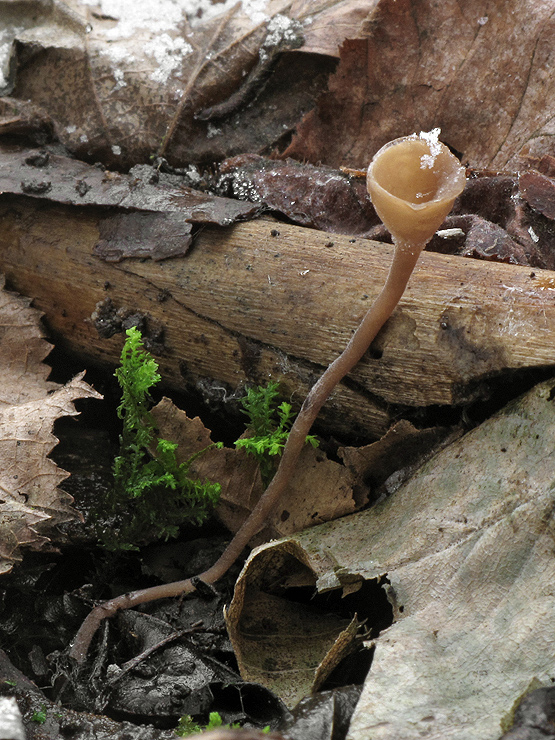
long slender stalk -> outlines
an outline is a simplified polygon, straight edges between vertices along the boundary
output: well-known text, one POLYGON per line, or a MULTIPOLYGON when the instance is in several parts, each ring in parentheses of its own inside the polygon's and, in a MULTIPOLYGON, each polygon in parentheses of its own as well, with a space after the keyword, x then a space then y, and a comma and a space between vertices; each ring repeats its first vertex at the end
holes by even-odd
POLYGON ((96 606, 85 619, 76 636, 70 651, 70 657, 80 663, 84 661, 93 636, 103 620, 112 616, 118 611, 158 599, 178 596, 195 591, 194 581, 198 579, 206 583, 213 583, 223 576, 232 565, 252 538, 264 525, 294 473, 299 456, 305 444, 306 437, 321 408, 339 382, 360 360, 383 325, 390 316, 401 298, 423 247, 397 241, 392 263, 384 286, 353 335, 344 351, 329 366, 309 392, 291 429, 277 470, 274 477, 254 508, 218 560, 208 569, 193 579, 187 579, 124 594, 96 606))

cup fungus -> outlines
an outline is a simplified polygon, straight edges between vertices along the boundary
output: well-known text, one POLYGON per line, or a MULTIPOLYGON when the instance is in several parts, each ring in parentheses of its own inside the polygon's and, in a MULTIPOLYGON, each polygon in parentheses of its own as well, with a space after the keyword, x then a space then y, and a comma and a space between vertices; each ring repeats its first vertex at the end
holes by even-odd
POLYGON ((385 322, 389 318, 403 294, 419 255, 451 209, 454 201, 465 185, 465 171, 458 161, 438 139, 439 129, 393 140, 378 151, 368 168, 367 187, 376 211, 392 235, 395 246, 394 257, 384 286, 351 338, 345 350, 332 362, 309 392, 291 429, 276 474, 253 510, 214 565, 197 577, 129 593, 110 600, 94 608, 83 623, 74 641, 70 654, 78 663, 83 661, 94 633, 103 619, 112 616, 119 610, 157 599, 177 596, 194 591, 198 582, 214 583, 228 570, 254 535, 262 528, 294 473, 297 461, 311 427, 322 406, 338 383, 358 363, 385 322))
POLYGON ((421 251, 437 230, 451 209, 455 198, 463 191, 466 179, 464 169, 446 146, 438 140, 439 128, 429 132, 423 132, 391 141, 378 151, 369 166, 367 176, 367 188, 376 212, 393 237, 396 246, 421 251))

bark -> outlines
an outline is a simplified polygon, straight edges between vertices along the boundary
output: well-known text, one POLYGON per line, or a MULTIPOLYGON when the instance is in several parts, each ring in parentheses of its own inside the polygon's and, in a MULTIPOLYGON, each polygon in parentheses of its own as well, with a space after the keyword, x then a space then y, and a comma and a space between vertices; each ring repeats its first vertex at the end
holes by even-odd
MULTIPOLYGON (((299 403, 327 365, 338 356, 383 284, 393 255, 391 246, 264 220, 253 221, 224 228, 209 226, 200 231, 188 255, 158 262, 134 259, 108 264, 93 254, 104 209, 71 207, 24 197, 4 195, 0 201, 0 267, 12 288, 35 299, 56 342, 79 354, 84 362, 117 362, 122 344, 121 335, 103 336, 131 322, 140 320, 167 387, 184 390, 194 388, 214 403, 222 402, 246 383, 264 383, 270 378, 281 381, 284 394, 299 403), (101 302, 105 309, 96 323, 90 318, 101 302)), ((506 371, 555 365, 555 273, 424 252, 400 304, 362 360, 324 406, 319 424, 336 432, 378 436, 400 415, 413 416, 429 406, 464 405, 488 392, 488 384, 505 382, 506 371)))

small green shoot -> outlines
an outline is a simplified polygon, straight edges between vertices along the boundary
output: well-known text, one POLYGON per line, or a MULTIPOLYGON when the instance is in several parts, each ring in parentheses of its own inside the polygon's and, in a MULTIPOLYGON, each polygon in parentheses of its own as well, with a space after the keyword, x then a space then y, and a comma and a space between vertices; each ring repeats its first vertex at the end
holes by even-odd
POLYGON ((221 488, 219 484, 190 479, 189 472, 191 464, 204 450, 180 465, 176 458, 176 443, 156 437, 155 423, 149 411, 150 400, 149 391, 160 379, 157 362, 144 348, 140 331, 134 327, 126 331, 127 338, 121 354, 121 364, 114 373, 122 389, 122 397, 117 412, 123 423, 119 454, 113 463, 114 485, 103 501, 102 518, 106 523, 100 534, 101 543, 109 550, 137 549, 137 545, 146 540, 175 537, 182 523, 202 523, 218 499, 221 488))
MULTIPOLYGON (((263 483, 266 487, 274 475, 276 456, 280 456, 287 440, 293 420, 293 414, 291 405, 285 401, 277 406, 276 402, 279 396, 279 383, 271 382, 265 387, 248 388, 245 396, 242 400, 243 412, 248 417, 247 428, 250 436, 235 441, 236 447, 245 449, 247 453, 255 456, 259 464, 263 483)), ((307 435, 306 442, 314 447, 318 447, 318 441, 314 435, 307 435)))
POLYGON ((223 729, 240 729, 240 724, 236 723, 224 724, 219 712, 211 712, 209 715, 209 723, 204 727, 202 727, 196 723, 190 715, 184 715, 179 720, 176 732, 177 736, 186 737, 192 735, 210 731, 218 728, 223 729))
POLYGON ((46 722, 47 718, 46 706, 42 705, 41 709, 35 711, 31 717, 31 721, 39 724, 43 724, 46 722))
POLYGON ((203 728, 194 721, 190 715, 183 715, 179 719, 175 734, 181 737, 187 737, 194 734, 198 734, 202 732, 203 728))

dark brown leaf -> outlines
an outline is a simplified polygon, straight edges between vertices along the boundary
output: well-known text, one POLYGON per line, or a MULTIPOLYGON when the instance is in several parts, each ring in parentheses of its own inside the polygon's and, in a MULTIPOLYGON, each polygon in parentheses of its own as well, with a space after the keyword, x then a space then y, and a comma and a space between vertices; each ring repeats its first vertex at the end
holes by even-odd
POLYGON ((455 0, 380 0, 364 27, 368 38, 346 41, 341 50, 340 64, 317 108, 305 118, 285 156, 336 166, 363 167, 384 143, 399 136, 440 126, 443 140, 463 154, 463 159, 481 168, 517 168, 520 155, 553 154, 551 101, 554 93, 555 79, 545 72, 553 67, 555 21, 551 4, 527 0, 515 4, 513 0, 472 0, 463 4, 455 0))
POLYGON ((180 213, 121 213, 104 217, 99 220, 99 231, 100 239, 93 251, 95 255, 109 262, 118 262, 128 257, 141 258, 151 258, 155 261, 185 255, 192 241, 191 233, 192 227, 180 213))
POLYGON ((538 249, 527 232, 527 246, 523 245, 511 237, 506 230, 494 223, 474 214, 448 217, 444 224, 445 230, 457 229, 461 232, 459 237, 442 236, 441 232, 433 237, 427 248, 428 250, 446 254, 458 254, 462 256, 507 263, 545 267, 545 263, 538 249))
POLYGON ((550 686, 537 688, 524 696, 520 701, 514 715, 514 723, 512 729, 503 735, 499 740, 554 740, 555 736, 555 689, 550 686))
POLYGON ((184 177, 159 174, 156 169, 145 165, 134 168, 129 175, 109 171, 72 159, 51 153, 45 150, 28 149, 12 145, 0 145, 0 190, 6 193, 24 194, 73 205, 117 206, 126 209, 173 213, 178 221, 204 222, 228 225, 237 220, 253 216, 257 211, 257 207, 207 194, 183 185, 184 177))
POLYGON ((538 211, 551 220, 555 219, 555 181, 549 177, 533 171, 529 171, 521 174, 518 181, 519 185, 519 192, 526 202, 534 209, 538 211))
POLYGON ((366 232, 379 221, 367 195, 365 181, 349 177, 339 170, 299 163, 292 160, 280 161, 265 159, 256 155, 243 155, 224 161, 219 169, 220 175, 218 186, 223 192, 231 197, 263 203, 267 208, 280 212, 298 224, 336 233, 359 235, 366 232))

